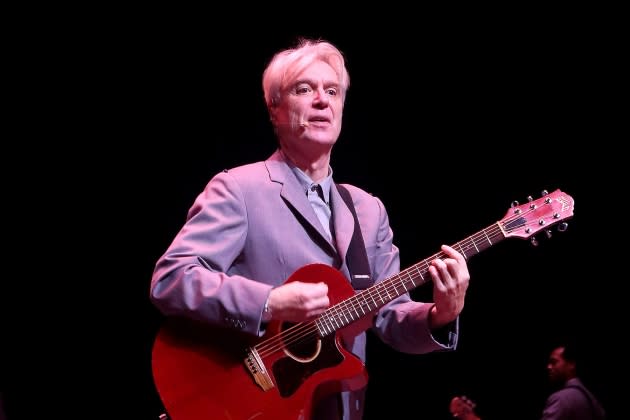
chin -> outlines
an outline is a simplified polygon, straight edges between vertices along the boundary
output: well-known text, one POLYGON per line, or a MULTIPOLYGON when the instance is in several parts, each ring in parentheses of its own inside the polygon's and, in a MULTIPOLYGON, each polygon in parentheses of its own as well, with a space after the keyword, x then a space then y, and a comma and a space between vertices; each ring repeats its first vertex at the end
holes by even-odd
POLYGON ((317 130, 307 129, 302 133, 302 137, 314 142, 323 143, 330 143, 335 141, 336 137, 331 134, 333 133, 319 131, 317 130))
POLYGON ((318 130, 309 130, 304 134, 313 141, 324 144, 334 144, 338 138, 339 133, 329 131, 329 130, 324 131, 318 130))

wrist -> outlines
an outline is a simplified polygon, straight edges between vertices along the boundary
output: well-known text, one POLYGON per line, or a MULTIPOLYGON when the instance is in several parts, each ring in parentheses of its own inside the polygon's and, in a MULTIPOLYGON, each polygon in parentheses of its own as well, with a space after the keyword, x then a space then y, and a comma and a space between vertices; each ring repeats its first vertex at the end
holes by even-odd
POLYGON ((448 324, 449 322, 445 320, 440 316, 442 314, 439 314, 435 304, 431 307, 431 308, 429 312, 429 328, 432 330, 436 330, 441 328, 448 324))

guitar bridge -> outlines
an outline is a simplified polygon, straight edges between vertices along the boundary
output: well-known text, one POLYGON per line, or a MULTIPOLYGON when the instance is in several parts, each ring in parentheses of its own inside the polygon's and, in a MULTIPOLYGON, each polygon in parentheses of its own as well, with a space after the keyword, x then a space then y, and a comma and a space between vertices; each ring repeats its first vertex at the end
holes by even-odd
POLYGON ((271 378, 267 372, 263 363, 257 351, 253 348, 249 348, 246 358, 244 359, 244 363, 257 384, 265 391, 271 390, 274 386, 273 382, 271 378))

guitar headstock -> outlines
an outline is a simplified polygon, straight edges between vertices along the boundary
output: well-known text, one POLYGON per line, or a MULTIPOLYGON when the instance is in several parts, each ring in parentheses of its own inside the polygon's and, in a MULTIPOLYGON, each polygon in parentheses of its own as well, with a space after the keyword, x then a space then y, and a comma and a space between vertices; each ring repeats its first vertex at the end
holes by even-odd
POLYGON ((449 406, 449 411, 452 416, 456 418, 460 418, 465 420, 468 418, 479 418, 472 416, 475 414, 474 409, 476 405, 474 402, 467 397, 463 395, 459 396, 456 396, 451 399, 449 406))
POLYGON ((511 208, 499 222, 506 237, 512 237, 529 238, 538 232, 544 230, 550 237, 550 228, 557 224, 560 231, 566 230, 567 225, 564 221, 573 217, 574 205, 574 201, 572 197, 558 189, 550 193, 544 191, 541 197, 535 200, 531 197, 528 197, 528 203, 520 205, 516 202, 513 203, 511 208))

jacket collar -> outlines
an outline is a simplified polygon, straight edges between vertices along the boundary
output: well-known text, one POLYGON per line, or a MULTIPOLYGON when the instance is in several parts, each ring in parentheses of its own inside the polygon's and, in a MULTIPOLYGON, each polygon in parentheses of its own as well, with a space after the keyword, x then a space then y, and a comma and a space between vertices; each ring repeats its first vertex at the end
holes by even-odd
POLYGON ((282 185, 280 192, 281 197, 301 215, 319 234, 329 245, 332 250, 337 252, 344 263, 354 228, 354 218, 337 190, 334 181, 330 191, 330 201, 332 213, 334 230, 334 239, 336 243, 336 247, 328 241, 327 236, 320 224, 318 219, 307 198, 301 184, 292 171, 289 163, 278 148, 265 162, 271 181, 282 185))

